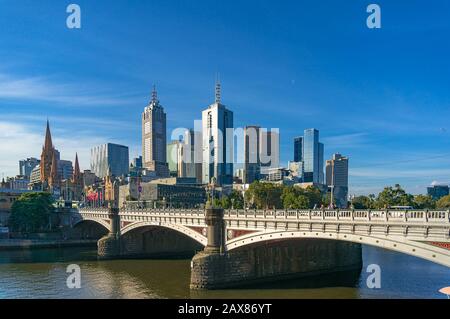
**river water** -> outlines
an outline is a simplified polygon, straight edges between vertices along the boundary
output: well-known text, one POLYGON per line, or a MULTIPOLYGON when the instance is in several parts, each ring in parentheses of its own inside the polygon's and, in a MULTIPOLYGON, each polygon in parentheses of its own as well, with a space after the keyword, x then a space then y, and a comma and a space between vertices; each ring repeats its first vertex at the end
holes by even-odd
POLYGON ((372 247, 363 246, 364 267, 361 273, 345 273, 337 275, 331 275, 249 288, 200 292, 190 291, 189 287, 190 273, 190 260, 118 260, 98 261, 95 248, 42 249, 17 251, 0 251, 0 299, 9 298, 448 298, 437 291, 441 288, 450 285, 450 268, 431 263, 417 258, 372 247), (66 269, 69 264, 78 264, 81 269, 81 289, 69 289, 66 284, 67 276, 66 269), (366 267, 371 264, 378 264, 381 269, 381 289, 368 289, 366 282, 369 275, 366 267))

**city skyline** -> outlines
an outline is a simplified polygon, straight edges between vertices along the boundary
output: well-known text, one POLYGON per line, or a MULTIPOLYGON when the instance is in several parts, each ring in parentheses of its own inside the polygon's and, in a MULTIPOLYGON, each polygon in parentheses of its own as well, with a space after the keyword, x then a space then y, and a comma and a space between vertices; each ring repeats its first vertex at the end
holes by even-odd
MULTIPOLYGON (((380 0, 384 14, 383 27, 377 35, 364 27, 365 5, 340 4, 344 16, 334 17, 336 3, 320 9, 303 5, 294 5, 290 14, 277 5, 272 9, 286 19, 260 22, 260 28, 237 22, 251 9, 243 3, 242 13, 231 11, 232 5, 220 4, 221 10, 213 8, 206 3, 178 5, 179 20, 175 19, 172 10, 163 4, 145 4, 123 10, 120 20, 123 25, 133 16, 136 21, 126 30, 119 25, 107 24, 110 28, 99 28, 112 15, 118 17, 116 5, 100 13, 93 21, 85 20, 82 29, 73 32, 64 28, 64 8, 45 4, 32 12, 21 4, 0 12, 2 26, 0 33, 5 40, 0 50, 3 63, 0 69, 0 137, 4 142, 0 147, 0 173, 9 176, 18 175, 18 160, 39 156, 42 145, 42 126, 48 115, 52 125, 54 137, 62 158, 73 159, 78 151, 82 169, 88 169, 90 147, 108 142, 129 145, 131 158, 140 155, 140 116, 154 81, 163 97, 169 132, 176 127, 192 127, 193 120, 199 120, 204 106, 212 103, 214 74, 220 71, 224 88, 223 101, 235 113, 235 127, 256 124, 267 128, 279 127, 281 139, 281 165, 293 160, 293 138, 312 126, 317 128, 325 145, 324 159, 329 159, 334 152, 350 157, 350 194, 376 193, 385 186, 399 183, 412 193, 423 193, 433 181, 450 183, 450 155, 449 128, 445 118, 450 117, 446 92, 449 82, 448 46, 443 39, 450 25, 439 12, 449 12, 449 4, 442 2, 421 17, 420 5, 410 4, 407 8, 380 0), (14 31, 17 26, 8 16, 17 16, 14 11, 21 12, 21 27, 30 30, 34 23, 34 40, 20 47, 14 31), (145 20, 139 10, 159 13, 153 18, 162 25, 159 36, 143 24, 145 20), (229 48, 220 53, 215 47, 203 53, 217 37, 226 46, 238 45, 240 54, 230 54, 229 48), (407 23, 414 18, 427 23, 434 36, 407 23), (278 41, 273 33, 268 35, 268 44, 261 42, 263 33, 274 28, 283 34, 278 41), (191 68, 183 62, 169 51, 182 52, 193 61, 191 68), (187 39, 176 45, 169 39, 183 34, 187 39), (182 31, 181 25, 188 19, 193 19, 193 25, 182 31), (159 49, 146 56, 142 52, 156 44, 159 49), (209 31, 201 29, 212 20, 218 23, 209 31), (50 23, 41 27, 38 22, 42 14, 50 23), (99 63, 97 54, 108 53, 110 57, 99 63), (55 34, 51 40, 44 41, 48 32, 55 34), (89 37, 100 39, 97 44, 87 41, 89 37), (288 20, 294 13, 300 16, 298 20, 288 20), (185 41, 197 40, 198 48, 185 41), (120 43, 113 47, 108 40, 116 40, 120 43), (86 48, 94 50, 94 54, 84 53, 86 48), (137 36, 150 39, 140 43, 137 36), (132 61, 124 61, 124 57, 133 57, 132 61), (198 7, 204 8, 204 14, 197 11, 198 7), (125 50, 123 46, 131 46, 133 50, 125 50), (336 35, 334 28, 345 35, 336 35), (307 14, 318 19, 315 23, 307 14), (311 35, 304 32, 307 25, 311 35), (433 48, 431 56, 426 47, 433 48), (37 57, 35 52, 46 52, 37 57), (94 63, 99 67, 89 70, 94 63), (138 35, 129 35, 138 29, 138 35)), ((81 8, 86 12, 96 9, 98 5, 80 1, 81 8)), ((261 2, 253 9, 264 14, 267 3, 261 2)))

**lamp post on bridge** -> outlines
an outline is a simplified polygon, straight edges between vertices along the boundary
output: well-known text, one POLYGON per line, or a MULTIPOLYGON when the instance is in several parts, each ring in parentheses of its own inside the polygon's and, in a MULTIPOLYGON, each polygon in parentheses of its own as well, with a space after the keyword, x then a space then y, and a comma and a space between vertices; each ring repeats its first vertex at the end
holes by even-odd
POLYGON ((207 190, 211 192, 208 200, 206 204, 206 208, 205 221, 207 225, 207 245, 204 250, 205 252, 214 254, 219 253, 223 253, 225 249, 225 226, 223 218, 224 216, 224 212, 223 208, 215 207, 214 202, 214 194, 216 185, 216 181, 215 177, 213 177, 210 184, 207 186, 207 190))
POLYGON ((120 218, 118 204, 119 184, 117 180, 113 180, 109 173, 106 178, 105 185, 105 197, 104 199, 107 204, 108 208, 108 217, 110 221, 110 230, 109 234, 102 238, 98 242, 98 256, 102 258, 113 258, 119 256, 121 252, 120 241, 120 218))

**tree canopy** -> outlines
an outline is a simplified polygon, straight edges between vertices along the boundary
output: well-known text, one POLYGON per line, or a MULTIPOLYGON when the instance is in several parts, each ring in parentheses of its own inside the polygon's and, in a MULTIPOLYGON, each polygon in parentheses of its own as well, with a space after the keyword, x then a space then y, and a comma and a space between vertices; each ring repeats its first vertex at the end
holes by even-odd
POLYGON ((279 185, 271 183, 265 183, 257 181, 250 185, 248 190, 246 191, 245 196, 246 201, 249 207, 260 209, 306 209, 313 208, 314 206, 318 207, 324 202, 320 190, 314 187, 302 188, 295 186, 291 186, 279 185))
POLYGON ((241 192, 234 190, 233 190, 229 196, 224 196, 220 199, 216 198, 214 200, 214 206, 226 209, 234 208, 235 209, 240 209, 244 208, 244 198, 241 192))
POLYGON ((436 207, 440 209, 450 209, 450 195, 446 195, 448 196, 443 197, 436 202, 436 207))
POLYGON ((385 187, 383 191, 378 195, 376 203, 376 208, 382 209, 387 208, 394 206, 414 206, 414 196, 405 192, 405 191, 398 183, 393 187, 385 187))
POLYGON ((22 194, 13 204, 11 210, 11 214, 9 222, 13 230, 23 232, 35 232, 44 230, 48 227, 50 215, 54 208, 52 195, 48 193, 35 192, 37 193, 30 193, 22 194))
MULTIPOLYGON (((316 187, 311 186, 304 188, 297 186, 290 186, 254 181, 245 193, 245 200, 247 208, 266 209, 310 209, 323 207, 327 207, 330 202, 330 194, 322 194, 320 190, 316 187)), ((413 195, 406 192, 399 184, 392 186, 386 187, 377 195, 371 194, 367 196, 362 195, 353 198, 351 202, 354 209, 383 209, 395 206, 409 206, 415 209, 446 209, 450 208, 450 196, 447 196, 436 202, 431 196, 425 195, 413 195)), ((241 192, 234 191, 228 196, 224 196, 220 199, 216 198, 214 201, 215 206, 227 209, 232 208, 240 209, 244 207, 244 199, 241 192)))

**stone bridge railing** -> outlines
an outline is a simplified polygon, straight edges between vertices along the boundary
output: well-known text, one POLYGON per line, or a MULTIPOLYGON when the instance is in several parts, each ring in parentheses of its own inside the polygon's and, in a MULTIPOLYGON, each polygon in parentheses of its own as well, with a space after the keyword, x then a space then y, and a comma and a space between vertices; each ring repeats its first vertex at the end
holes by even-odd
MULTIPOLYGON (((244 230, 248 231, 277 230, 317 231, 333 233, 355 233, 378 236, 406 236, 412 240, 425 241, 449 241, 450 231, 450 212, 443 210, 428 211, 420 210, 278 210, 225 210, 223 216, 226 229, 244 230)), ((121 224, 120 228, 137 223, 161 223, 191 227, 206 227, 204 210, 192 209, 165 209, 129 208, 120 210, 118 214, 121 224)), ((108 209, 81 209, 77 219, 84 218, 99 220, 109 220, 108 209)), ((235 237, 230 233, 229 239, 235 237)))
MULTIPOLYGON (((425 225, 432 224, 450 225, 450 211, 442 210, 437 211, 411 210, 305 210, 224 210, 224 220, 233 220, 237 219, 242 220, 253 220, 257 219, 262 220, 283 220, 281 219, 304 221, 316 221, 369 222, 376 224, 405 223, 410 223, 414 225, 421 224, 425 225)), ((129 221, 138 220, 145 216, 152 216, 162 218, 166 218, 170 217, 177 218, 201 219, 205 217, 205 211, 196 209, 159 209, 137 208, 121 209, 119 212, 121 219, 129 221)), ((108 210, 103 208, 83 208, 79 212, 84 215, 88 215, 92 217, 107 218, 108 214, 108 210)))
POLYGON ((450 233, 450 211, 432 211, 366 210, 278 210, 274 211, 254 210, 227 210, 224 215, 227 229, 262 230, 280 230, 316 232, 361 234, 375 236, 398 236, 407 237, 412 240, 427 241, 448 241, 450 233))
POLYGON ((435 211, 413 210, 402 211, 398 210, 225 210, 225 218, 229 219, 235 217, 254 219, 257 218, 281 219, 314 220, 326 220, 359 221, 390 222, 415 222, 426 223, 430 222, 435 223, 450 223, 450 212, 445 210, 435 211))

